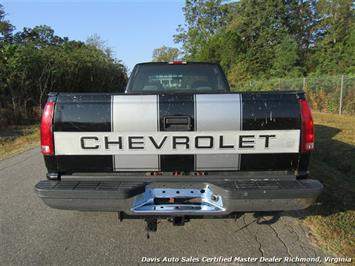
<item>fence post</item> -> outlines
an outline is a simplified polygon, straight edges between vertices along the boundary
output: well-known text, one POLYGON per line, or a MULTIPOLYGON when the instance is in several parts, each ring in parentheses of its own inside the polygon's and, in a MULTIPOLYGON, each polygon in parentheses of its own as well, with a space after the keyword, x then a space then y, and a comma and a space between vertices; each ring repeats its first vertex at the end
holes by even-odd
POLYGON ((303 92, 305 90, 306 84, 306 78, 304 76, 303 81, 303 92))
POLYGON ((340 92, 339 107, 339 113, 341 116, 342 112, 342 108, 343 94, 344 76, 344 75, 341 75, 341 83, 340 92))

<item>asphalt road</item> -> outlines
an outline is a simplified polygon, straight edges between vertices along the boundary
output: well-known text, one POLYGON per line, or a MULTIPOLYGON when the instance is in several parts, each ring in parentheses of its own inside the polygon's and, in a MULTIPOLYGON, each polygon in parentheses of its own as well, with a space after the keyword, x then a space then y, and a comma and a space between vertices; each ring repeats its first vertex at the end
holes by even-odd
POLYGON ((271 217, 261 217, 257 218, 252 214, 248 214, 236 221, 230 219, 216 220, 194 220, 183 227, 175 227, 166 221, 159 222, 158 232, 150 235, 150 239, 146 238, 143 221, 137 220, 126 220, 118 222, 116 213, 108 213, 65 211, 51 209, 44 205, 33 191, 34 184, 45 177, 45 169, 43 161, 38 149, 34 149, 0 162, 0 265, 137 265, 142 264, 142 257, 153 258, 175 257, 180 259, 191 256, 201 260, 205 257, 239 257, 243 258, 254 257, 312 257, 322 256, 326 255, 311 243, 308 230, 290 212, 273 223, 266 223, 271 217))

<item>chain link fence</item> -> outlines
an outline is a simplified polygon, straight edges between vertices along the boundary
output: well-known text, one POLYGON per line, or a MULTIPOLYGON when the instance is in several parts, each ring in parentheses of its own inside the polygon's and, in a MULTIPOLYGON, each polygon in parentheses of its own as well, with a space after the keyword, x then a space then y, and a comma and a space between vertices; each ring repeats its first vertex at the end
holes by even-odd
POLYGON ((328 76, 317 76, 304 78, 282 79, 256 80, 250 80, 238 83, 232 90, 235 91, 254 91, 277 90, 301 90, 305 91, 308 100, 312 108, 312 109, 324 112, 355 115, 355 75, 336 75, 332 76, 326 75, 328 76))

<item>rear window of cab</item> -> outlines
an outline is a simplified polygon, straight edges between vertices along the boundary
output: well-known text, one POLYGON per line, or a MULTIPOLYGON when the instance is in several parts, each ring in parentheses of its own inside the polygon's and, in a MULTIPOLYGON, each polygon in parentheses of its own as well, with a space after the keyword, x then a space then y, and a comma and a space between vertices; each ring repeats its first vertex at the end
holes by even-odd
POLYGON ((220 66, 216 64, 191 63, 183 64, 153 63, 149 64, 138 64, 132 72, 127 89, 128 92, 148 92, 160 92, 164 93, 175 92, 184 92, 193 93, 204 92, 208 93, 219 92, 225 92, 229 91, 228 83, 220 66))

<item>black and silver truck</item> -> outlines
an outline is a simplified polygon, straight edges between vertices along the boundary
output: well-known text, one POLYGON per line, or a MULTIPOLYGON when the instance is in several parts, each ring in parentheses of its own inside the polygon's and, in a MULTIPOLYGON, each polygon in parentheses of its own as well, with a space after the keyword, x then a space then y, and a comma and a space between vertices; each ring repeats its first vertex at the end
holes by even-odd
POLYGON ((41 148, 47 169, 47 179, 36 184, 35 191, 48 206, 59 209, 105 211, 118 212, 121 218, 144 218, 153 230, 157 218, 168 218, 176 224, 181 224, 192 218, 230 217, 243 212, 295 210, 309 207, 322 191, 322 183, 309 178, 308 166, 314 145, 314 127, 310 109, 302 91, 253 92, 230 92, 229 85, 219 64, 175 61, 170 63, 138 63, 133 70, 124 93, 50 93, 41 119, 41 148))

